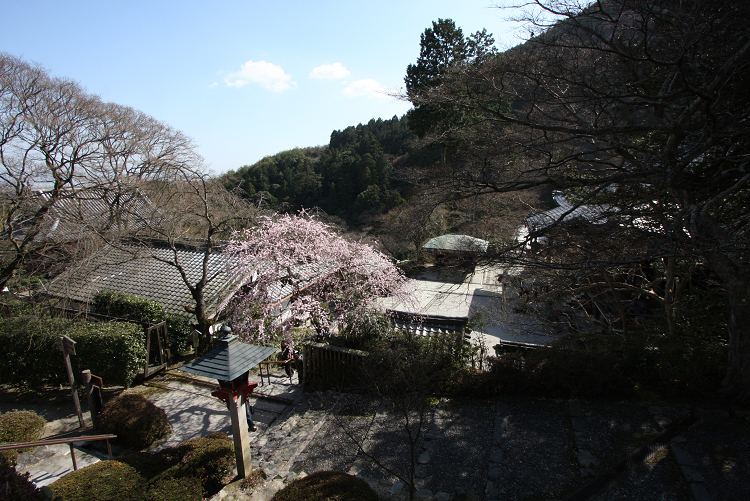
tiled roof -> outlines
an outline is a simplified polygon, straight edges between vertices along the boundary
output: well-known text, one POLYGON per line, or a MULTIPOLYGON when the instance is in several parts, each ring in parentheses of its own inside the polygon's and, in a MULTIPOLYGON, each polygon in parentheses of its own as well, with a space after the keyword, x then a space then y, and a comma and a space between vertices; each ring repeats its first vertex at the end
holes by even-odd
MULTIPOLYGON (((186 315, 185 307, 194 307, 194 301, 178 270, 173 266, 163 261, 174 261, 175 257, 185 271, 191 283, 196 283, 202 274, 203 251, 189 248, 178 248, 174 250, 166 246, 143 247, 135 245, 124 245, 119 248, 108 246, 85 261, 71 267, 51 282, 48 289, 51 295, 89 304, 97 292, 104 290, 114 290, 161 303, 167 313, 186 315)), ((213 253, 208 260, 208 281, 204 293, 207 314, 212 315, 219 303, 230 290, 234 279, 227 274, 226 257, 220 253, 213 253)))
POLYGON ((396 328, 400 330, 410 332, 417 335, 428 337, 444 334, 463 334, 465 328, 468 322, 468 317, 449 317, 434 315, 426 315, 412 314, 391 310, 387 310, 396 328))
MULTIPOLYGON (((88 189, 75 192, 65 193, 53 205, 43 221, 42 230, 36 238, 51 241, 71 241, 88 236, 93 232, 104 233, 114 233, 142 229, 148 221, 161 214, 145 195, 137 191, 119 193, 97 189, 88 189)), ((15 223, 21 235, 26 230, 26 222, 42 203, 49 201, 50 192, 40 191, 34 195, 38 198, 30 199, 25 212, 15 223)))
POLYGON ((603 213, 606 208, 592 205, 583 205, 576 207, 569 203, 561 193, 554 193, 553 198, 559 206, 542 213, 533 215, 526 218, 526 225, 531 233, 539 231, 557 222, 572 222, 578 220, 583 220, 594 224, 604 222, 604 218, 603 213))
MULTIPOLYGON (((186 307, 194 308, 194 301, 177 268, 168 263, 177 260, 185 271, 191 284, 195 284, 202 276, 203 250, 176 247, 176 251, 165 245, 144 246, 132 245, 123 245, 118 247, 108 246, 96 253, 88 259, 69 268, 50 283, 48 290, 52 296, 90 304, 95 294, 103 290, 112 290, 161 303, 167 313, 186 315, 186 307)), ((208 267, 208 282, 204 291, 204 299, 208 317, 213 316, 217 307, 234 289, 241 277, 231 273, 236 267, 229 257, 218 251, 209 256, 208 267)), ((311 263, 295 268, 296 287, 303 288, 330 270, 326 263, 311 263)), ((294 286, 281 280, 269 285, 269 297, 272 302, 279 302, 294 293, 294 286)))

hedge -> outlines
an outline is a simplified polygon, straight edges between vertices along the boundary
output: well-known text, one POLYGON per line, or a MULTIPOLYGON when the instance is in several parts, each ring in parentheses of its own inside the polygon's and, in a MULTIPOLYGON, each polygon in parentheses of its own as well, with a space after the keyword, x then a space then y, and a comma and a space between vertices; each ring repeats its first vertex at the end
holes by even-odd
POLYGON ((19 317, 0 320, 0 345, 4 346, 0 353, 0 383, 38 388, 47 385, 67 384, 67 372, 63 357, 56 345, 57 337, 65 335, 76 341, 76 355, 70 356, 74 374, 78 377, 83 369, 89 369, 94 374, 103 378, 104 384, 130 386, 145 361, 145 343, 141 325, 122 322, 91 322, 58 318, 19 317))
POLYGON ((129 320, 155 324, 166 320, 170 343, 169 347, 173 355, 189 351, 192 347, 189 337, 193 330, 193 324, 191 318, 184 316, 167 314, 160 303, 120 292, 105 290, 96 294, 93 299, 93 311, 96 313, 129 320))
POLYGON ((159 303, 120 292, 105 290, 94 295, 93 302, 93 311, 100 314, 141 322, 145 322, 154 324, 164 321, 166 317, 163 306, 159 303))
POLYGON ((49 485, 55 496, 62 496, 65 501, 127 501, 132 500, 185 501, 201 501, 216 494, 227 481, 235 458, 233 446, 226 434, 216 432, 206 437, 193 439, 155 453, 140 452, 118 457, 116 461, 106 460, 73 472, 49 485))
POLYGON ((168 333, 170 344, 170 350, 173 356, 188 352, 192 349, 192 344, 190 338, 191 333, 194 329, 193 321, 189 317, 174 315, 168 315, 166 319, 168 333))

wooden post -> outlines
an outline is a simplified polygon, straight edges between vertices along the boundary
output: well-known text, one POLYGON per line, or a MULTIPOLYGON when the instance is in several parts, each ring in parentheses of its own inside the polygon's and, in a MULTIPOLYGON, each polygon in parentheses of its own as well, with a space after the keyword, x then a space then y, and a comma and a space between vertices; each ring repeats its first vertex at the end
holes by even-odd
POLYGON ((251 456, 251 451, 249 439, 247 419, 243 396, 241 392, 234 398, 229 398, 228 405, 231 418, 233 439, 236 459, 237 470, 239 478, 247 478, 252 471, 251 456))
POLYGON ((102 382, 100 378, 91 374, 90 370, 82 370, 82 377, 85 387, 89 412, 92 425, 96 428, 98 424, 98 415, 102 409, 101 386, 102 382))
POLYGON ((74 446, 74 444, 72 442, 68 444, 70 448, 71 456, 73 464, 74 471, 78 470, 77 469, 77 463, 75 455, 74 446))
POLYGON ((60 336, 57 341, 58 348, 63 352, 69 380, 71 385, 71 390, 76 411, 78 416, 79 424, 82 429, 85 425, 78 396, 74 377, 70 360, 70 354, 75 354, 75 342, 67 336, 60 336))

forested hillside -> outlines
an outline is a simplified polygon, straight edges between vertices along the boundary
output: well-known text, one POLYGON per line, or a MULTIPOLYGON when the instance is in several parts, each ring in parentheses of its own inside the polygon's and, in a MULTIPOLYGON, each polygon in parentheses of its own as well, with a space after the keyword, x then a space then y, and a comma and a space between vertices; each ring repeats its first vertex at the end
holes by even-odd
POLYGON ((372 119, 368 123, 333 131, 328 145, 309 148, 296 148, 267 157, 256 163, 225 174, 223 180, 226 187, 252 200, 258 205, 280 210, 295 211, 301 208, 319 207, 330 214, 339 216, 350 222, 356 222, 361 215, 384 212, 405 203, 408 186, 397 173, 393 163, 403 166, 416 162, 424 163, 438 158, 437 152, 417 150, 412 144, 414 137, 408 126, 406 117, 394 117, 390 120, 372 119))

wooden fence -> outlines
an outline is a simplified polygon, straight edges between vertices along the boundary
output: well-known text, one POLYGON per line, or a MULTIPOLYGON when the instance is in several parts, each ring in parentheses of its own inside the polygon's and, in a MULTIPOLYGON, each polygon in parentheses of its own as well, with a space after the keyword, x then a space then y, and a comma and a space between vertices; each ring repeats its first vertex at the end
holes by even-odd
POLYGON ((312 342, 302 342, 303 354, 303 383, 306 389, 321 389, 334 388, 339 390, 360 384, 358 374, 369 352, 312 342))

